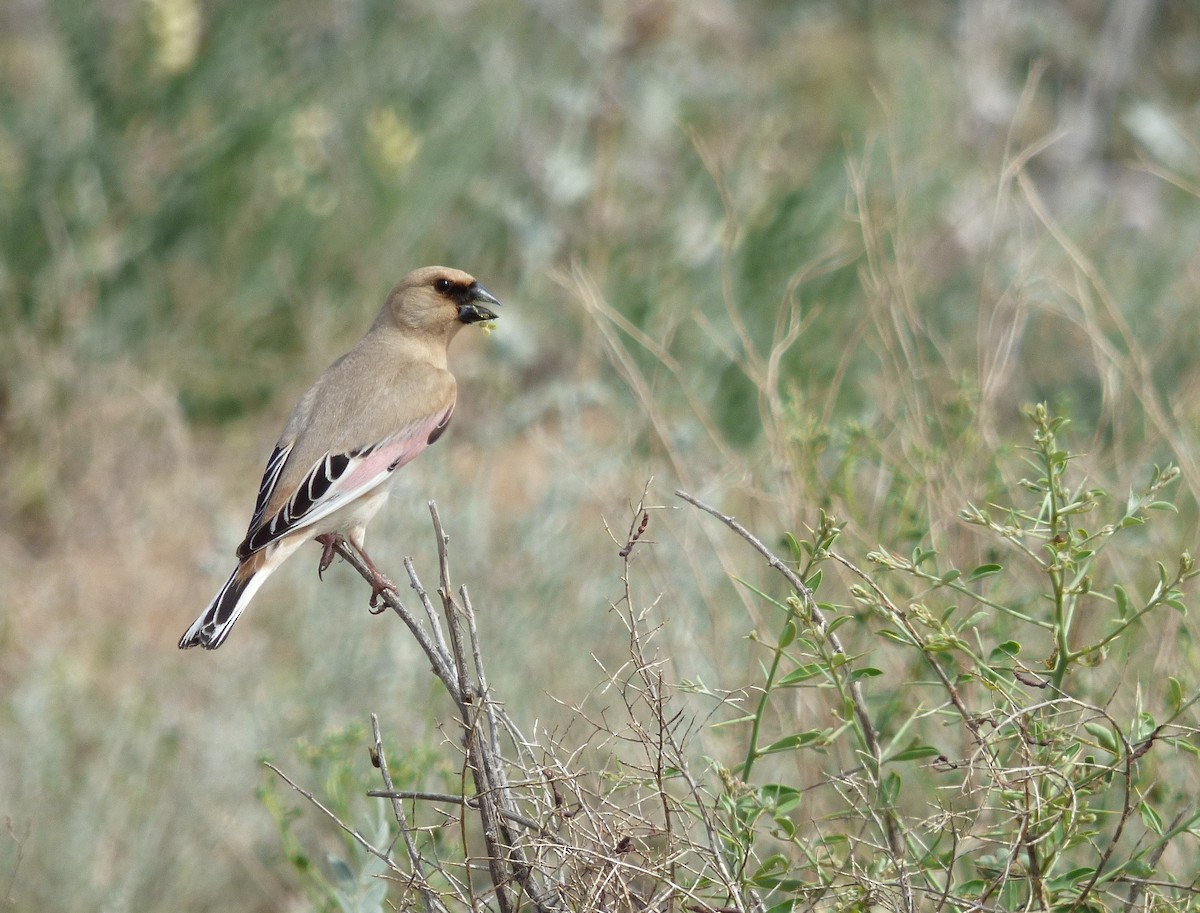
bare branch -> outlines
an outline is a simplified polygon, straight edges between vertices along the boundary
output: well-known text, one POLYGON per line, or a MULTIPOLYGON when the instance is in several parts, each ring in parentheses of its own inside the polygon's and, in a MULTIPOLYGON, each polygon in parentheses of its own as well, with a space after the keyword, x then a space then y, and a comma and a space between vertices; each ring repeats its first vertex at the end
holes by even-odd
MULTIPOLYGON (((457 694, 456 677, 449 657, 429 635, 418 620, 407 609, 393 591, 385 589, 379 593, 379 598, 399 616, 415 637, 420 647, 429 660, 434 672, 450 691, 453 698, 457 694)), ((336 552, 345 560, 366 580, 373 581, 373 576, 368 565, 352 544, 345 540, 339 540, 334 547, 336 552)), ((424 602, 425 597, 419 583, 413 576, 413 585, 424 602)))
MULTIPOLYGON (((384 790, 370 790, 365 794, 370 797, 447 803, 478 810, 481 803, 480 797, 476 796, 469 797, 448 793, 396 790, 391 786, 384 790)), ((544 827, 536 821, 525 816, 501 810, 501 814, 510 820, 540 835, 546 836, 544 827)), ((568 845, 552 835, 548 835, 550 839, 563 845, 568 845)))
MULTIPOLYGON (((400 803, 400 797, 396 797, 392 799, 393 813, 408 854, 412 871, 411 880, 421 894, 427 913, 448 913, 447 908, 430 888, 424 878, 422 861, 405 814, 400 803)), ((388 791, 395 790, 388 768, 377 714, 370 714, 374 741, 373 760, 380 771, 381 777, 388 791)))
POLYGON ((271 770, 328 817, 341 829, 346 833, 368 852, 383 861, 391 871, 405 879, 409 880, 409 875, 396 865, 389 853, 379 849, 369 842, 361 833, 344 822, 312 793, 296 783, 272 763, 264 761, 264 765, 271 770))

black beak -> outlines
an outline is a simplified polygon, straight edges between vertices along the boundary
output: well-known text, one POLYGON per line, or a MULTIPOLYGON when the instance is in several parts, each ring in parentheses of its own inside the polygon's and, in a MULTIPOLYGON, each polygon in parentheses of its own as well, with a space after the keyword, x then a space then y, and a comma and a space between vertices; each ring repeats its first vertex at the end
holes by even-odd
POLYGON ((499 306, 500 302, 489 292, 478 283, 474 283, 466 291, 458 305, 458 318, 462 323, 467 324, 497 320, 497 315, 485 305, 499 306))

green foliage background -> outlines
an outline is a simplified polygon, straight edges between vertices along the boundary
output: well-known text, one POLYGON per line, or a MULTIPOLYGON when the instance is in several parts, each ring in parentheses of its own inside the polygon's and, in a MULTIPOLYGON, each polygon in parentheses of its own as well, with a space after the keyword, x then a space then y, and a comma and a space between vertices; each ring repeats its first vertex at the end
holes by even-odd
MULTIPOLYGON (((383 564, 429 560, 424 500, 437 497, 484 618, 501 694, 518 710, 582 696, 623 641, 607 610, 620 588, 605 519, 620 527, 647 477, 663 502, 678 484, 693 488, 768 536, 802 530, 824 506, 849 523, 843 540, 905 552, 923 542, 965 568, 989 560, 957 511, 997 499, 1020 480, 1003 458, 1025 403, 1044 400, 1072 416, 1084 471, 1111 490, 1127 490, 1152 461, 1180 465, 1179 519, 1144 534, 1146 555, 1196 546, 1200 410, 1200 179, 1197 28, 1189 3, 1155 3, 1132 56, 1112 62, 1103 5, 1077 3, 785 2, 427 3, 192 0, 23 0, 0 9, 0 806, 0 899, 14 909, 290 909, 299 895, 268 814, 248 803, 260 775, 255 760, 378 711, 413 744, 436 742, 439 705, 402 635, 365 616, 349 574, 318 587, 304 558, 273 580, 226 649, 210 656, 176 654, 173 642, 223 579, 276 431, 297 393, 364 330, 390 285, 411 267, 436 261, 470 270, 506 303, 496 335, 454 344, 463 406, 446 441, 411 468, 372 538, 383 564), (746 366, 767 358, 792 305, 803 329, 764 381, 746 366)), ((744 678, 755 605, 727 576, 754 577, 687 515, 662 511, 645 571, 680 629, 667 634, 680 677, 744 678)), ((1183 617, 1158 632, 1159 653, 1122 659, 1148 681, 1186 672, 1196 657, 1183 617)), ((1152 586, 1152 562, 1129 553, 1131 583, 1152 586)))

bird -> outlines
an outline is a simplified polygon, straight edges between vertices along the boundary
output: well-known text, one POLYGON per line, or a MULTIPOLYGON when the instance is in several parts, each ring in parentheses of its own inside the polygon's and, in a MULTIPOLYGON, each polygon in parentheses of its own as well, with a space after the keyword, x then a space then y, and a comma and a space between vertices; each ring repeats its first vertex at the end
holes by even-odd
POLYGON ((324 546, 318 572, 325 572, 344 533, 374 575, 372 605, 383 590, 395 588, 377 569, 364 550, 365 527, 386 500, 396 472, 441 437, 451 420, 456 404, 456 380, 447 367, 450 341, 464 325, 479 324, 490 330, 500 302, 469 273, 447 267, 429 266, 412 271, 395 286, 364 337, 320 375, 295 406, 266 465, 247 533, 235 552, 239 562, 226 583, 179 640, 179 648, 218 649, 265 580, 308 539, 315 539, 324 546))

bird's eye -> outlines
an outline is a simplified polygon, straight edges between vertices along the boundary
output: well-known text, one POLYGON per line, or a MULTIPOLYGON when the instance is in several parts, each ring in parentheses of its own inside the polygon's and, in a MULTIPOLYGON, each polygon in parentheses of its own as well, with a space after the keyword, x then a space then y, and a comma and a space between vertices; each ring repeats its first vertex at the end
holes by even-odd
POLYGON ((446 278, 439 278, 434 283, 435 290, 439 293, 444 294, 450 291, 452 284, 450 280, 446 278))

